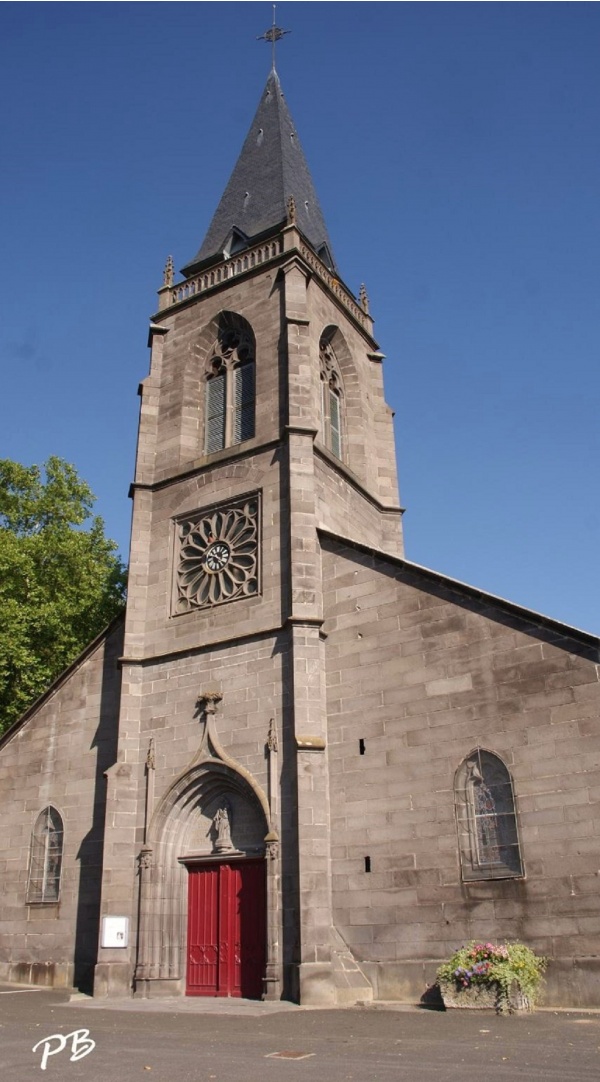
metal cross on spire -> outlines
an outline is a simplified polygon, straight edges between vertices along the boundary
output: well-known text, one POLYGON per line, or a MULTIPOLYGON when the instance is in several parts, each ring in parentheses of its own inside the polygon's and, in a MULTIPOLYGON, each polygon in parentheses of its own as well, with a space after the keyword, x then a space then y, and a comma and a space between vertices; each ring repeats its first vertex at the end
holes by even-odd
POLYGON ((276 26, 275 12, 276 14, 276 4, 273 4, 273 22, 271 27, 262 35, 257 37, 257 40, 264 40, 272 44, 272 70, 276 71, 275 60, 276 42, 280 40, 284 35, 292 32, 276 26))

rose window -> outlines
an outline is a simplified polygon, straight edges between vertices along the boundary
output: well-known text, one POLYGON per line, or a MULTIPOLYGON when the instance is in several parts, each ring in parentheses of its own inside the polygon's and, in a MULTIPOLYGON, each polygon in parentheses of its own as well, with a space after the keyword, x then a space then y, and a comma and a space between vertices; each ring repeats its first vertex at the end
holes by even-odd
POLYGON ((198 608, 216 605, 239 598, 252 596, 258 593, 258 538, 259 504, 257 497, 179 523, 180 556, 177 574, 177 592, 176 613, 182 613, 198 608))

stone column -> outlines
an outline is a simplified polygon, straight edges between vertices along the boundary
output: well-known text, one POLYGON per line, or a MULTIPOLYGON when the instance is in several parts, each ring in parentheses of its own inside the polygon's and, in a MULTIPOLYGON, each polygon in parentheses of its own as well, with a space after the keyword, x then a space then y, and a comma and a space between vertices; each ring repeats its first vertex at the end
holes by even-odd
POLYGON ((280 1000, 282 988, 281 955, 281 875, 279 825, 279 743, 275 719, 271 718, 266 746, 268 765, 270 821, 270 829, 265 838, 266 857, 267 935, 266 968, 264 981, 263 1000, 280 1000))
POLYGON ((281 974, 280 943, 280 843, 276 831, 270 831, 265 838, 267 863, 266 872, 267 918, 267 943, 265 976, 263 980, 263 1000, 280 1000, 282 987, 281 974))

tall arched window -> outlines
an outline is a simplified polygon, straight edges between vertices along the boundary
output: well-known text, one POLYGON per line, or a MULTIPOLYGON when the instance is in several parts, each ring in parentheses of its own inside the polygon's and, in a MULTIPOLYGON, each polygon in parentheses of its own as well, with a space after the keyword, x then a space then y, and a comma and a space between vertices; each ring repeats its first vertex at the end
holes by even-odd
POLYGON ((338 364, 332 344, 328 337, 324 335, 321 339, 319 352, 322 405, 322 437, 325 444, 340 461, 343 455, 342 414, 342 383, 338 364))
POLYGON ((255 352, 254 337, 250 327, 242 317, 222 316, 216 340, 209 356, 206 387, 205 426, 205 452, 209 454, 252 438, 255 433, 255 352))
POLYGON ((520 852, 511 775, 502 760, 493 753, 477 748, 463 762, 457 772, 455 782, 455 798, 462 876, 464 881, 517 877, 523 874, 520 852))
POLYGON ((59 899, 64 834, 62 818, 54 807, 48 806, 37 816, 32 835, 27 893, 27 903, 56 903, 59 899))

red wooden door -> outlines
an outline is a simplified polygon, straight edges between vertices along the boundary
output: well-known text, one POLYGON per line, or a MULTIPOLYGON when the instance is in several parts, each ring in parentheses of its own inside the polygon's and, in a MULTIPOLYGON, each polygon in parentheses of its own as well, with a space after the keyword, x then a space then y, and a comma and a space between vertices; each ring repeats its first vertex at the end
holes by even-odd
POLYGON ((265 962, 266 908, 264 861, 249 861, 205 865, 189 869, 187 995, 234 996, 249 998, 261 998, 265 962))

